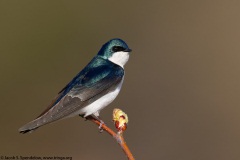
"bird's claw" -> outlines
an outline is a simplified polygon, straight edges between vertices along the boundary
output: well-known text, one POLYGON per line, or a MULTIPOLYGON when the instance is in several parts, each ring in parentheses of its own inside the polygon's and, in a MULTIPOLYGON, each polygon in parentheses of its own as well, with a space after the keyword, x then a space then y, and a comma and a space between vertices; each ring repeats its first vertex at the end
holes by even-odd
POLYGON ((103 124, 105 124, 101 119, 99 127, 99 132, 102 133, 103 131, 103 127, 102 129, 103 124))

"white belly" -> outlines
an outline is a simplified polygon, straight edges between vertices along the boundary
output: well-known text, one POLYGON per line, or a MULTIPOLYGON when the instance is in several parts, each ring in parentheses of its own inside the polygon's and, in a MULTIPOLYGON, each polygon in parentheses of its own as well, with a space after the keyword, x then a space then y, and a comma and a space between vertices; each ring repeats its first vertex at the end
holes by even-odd
POLYGON ((115 90, 103 96, 89 105, 79 110, 79 111, 72 114, 71 117, 77 115, 85 114, 84 115, 84 117, 86 117, 97 112, 101 110, 111 103, 117 96, 119 93, 122 86, 122 85, 124 78, 123 78, 121 82, 120 82, 115 90))

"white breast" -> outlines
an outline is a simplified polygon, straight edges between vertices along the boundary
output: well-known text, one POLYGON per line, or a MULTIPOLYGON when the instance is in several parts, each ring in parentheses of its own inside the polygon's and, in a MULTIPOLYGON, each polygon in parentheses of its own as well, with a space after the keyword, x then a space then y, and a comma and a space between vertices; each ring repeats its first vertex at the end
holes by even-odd
POLYGON ((117 96, 119 93, 123 83, 124 77, 123 77, 122 81, 118 84, 117 88, 111 92, 108 93, 100 98, 89 105, 81 109, 77 112, 70 116, 72 116, 82 114, 84 114, 84 117, 86 117, 101 110, 111 103, 117 96))

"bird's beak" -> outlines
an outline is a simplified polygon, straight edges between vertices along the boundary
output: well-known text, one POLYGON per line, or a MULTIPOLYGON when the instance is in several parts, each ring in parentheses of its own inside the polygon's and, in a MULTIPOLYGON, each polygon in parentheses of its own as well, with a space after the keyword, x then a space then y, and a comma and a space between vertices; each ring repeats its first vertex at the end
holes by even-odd
POLYGON ((129 48, 128 48, 123 51, 125 52, 131 52, 133 50, 129 48))

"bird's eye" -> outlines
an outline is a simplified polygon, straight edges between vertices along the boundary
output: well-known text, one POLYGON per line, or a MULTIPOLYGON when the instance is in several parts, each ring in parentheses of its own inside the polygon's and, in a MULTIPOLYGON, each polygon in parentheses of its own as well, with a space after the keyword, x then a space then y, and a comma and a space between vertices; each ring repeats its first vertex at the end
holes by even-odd
POLYGON ((123 51, 126 49, 120 46, 114 46, 112 49, 114 52, 123 51))

